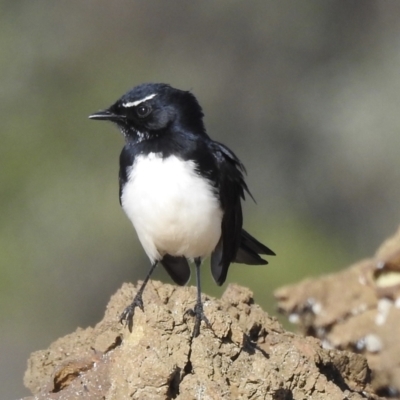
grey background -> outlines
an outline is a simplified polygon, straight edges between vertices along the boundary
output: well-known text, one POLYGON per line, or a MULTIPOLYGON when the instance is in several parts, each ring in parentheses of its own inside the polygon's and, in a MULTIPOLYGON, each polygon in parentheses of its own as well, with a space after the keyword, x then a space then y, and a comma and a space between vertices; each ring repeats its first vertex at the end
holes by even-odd
MULTIPOLYGON (((245 204, 245 227, 278 253, 268 267, 232 266, 227 282, 238 282, 254 290, 256 301, 275 314, 272 293, 278 286, 344 267, 361 257, 371 256, 381 241, 394 232, 400 221, 399 199, 400 163, 399 107, 400 93, 400 3, 395 1, 309 1, 151 1, 60 0, 56 1, 0 1, 0 136, 0 222, 0 398, 13 398, 28 394, 21 382, 30 352, 47 347, 55 339, 81 327, 95 324, 102 316, 110 295, 125 281, 135 282, 144 276, 149 264, 132 228, 118 204, 118 157, 123 141, 115 127, 87 120, 89 114, 112 103, 128 89, 142 82, 165 82, 185 90, 191 89, 204 108, 209 135, 236 151, 248 169, 248 184, 258 202, 245 204)), ((207 264, 203 271, 205 293, 219 296, 224 289, 214 286, 207 264)), ((171 282, 160 268, 154 278, 171 282)))

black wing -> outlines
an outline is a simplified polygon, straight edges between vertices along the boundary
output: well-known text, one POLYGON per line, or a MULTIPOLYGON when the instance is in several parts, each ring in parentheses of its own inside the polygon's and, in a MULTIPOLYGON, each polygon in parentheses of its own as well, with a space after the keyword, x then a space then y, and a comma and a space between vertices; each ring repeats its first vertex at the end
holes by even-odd
POLYGON ((245 169, 243 165, 233 152, 223 145, 216 142, 211 143, 213 153, 216 159, 219 172, 218 177, 218 188, 220 201, 223 212, 223 217, 221 226, 222 234, 219 242, 211 257, 211 268, 214 279, 218 285, 222 285, 225 281, 230 263, 234 260, 240 246, 242 230, 242 216, 241 199, 244 199, 245 192, 250 194, 243 176, 245 169))
POLYGON ((253 265, 259 265, 268 263, 258 255, 260 254, 275 255, 275 253, 254 238, 241 228, 243 220, 242 216, 241 199, 245 200, 245 192, 254 199, 249 190, 244 180, 245 169, 243 165, 233 152, 223 145, 216 142, 212 142, 212 149, 216 159, 219 170, 219 174, 218 187, 221 206, 224 212, 221 227, 222 232, 220 240, 211 256, 211 268, 213 277, 218 285, 222 285, 226 279, 227 273, 231 262, 243 263, 253 265))

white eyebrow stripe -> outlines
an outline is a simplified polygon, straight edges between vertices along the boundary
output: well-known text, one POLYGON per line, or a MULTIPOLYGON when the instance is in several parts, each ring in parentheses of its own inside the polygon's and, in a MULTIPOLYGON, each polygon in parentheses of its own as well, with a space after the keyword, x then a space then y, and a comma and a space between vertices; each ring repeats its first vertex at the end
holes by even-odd
POLYGON ((127 108, 128 107, 136 106, 142 103, 155 97, 158 94, 154 93, 156 94, 152 94, 140 100, 135 101, 131 102, 123 103, 122 106, 127 108))

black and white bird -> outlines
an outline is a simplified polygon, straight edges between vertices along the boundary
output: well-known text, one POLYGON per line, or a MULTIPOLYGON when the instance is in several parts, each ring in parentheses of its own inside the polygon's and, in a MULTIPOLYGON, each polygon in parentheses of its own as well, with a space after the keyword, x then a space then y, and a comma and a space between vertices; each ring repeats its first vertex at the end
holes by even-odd
POLYGON ((211 269, 214 280, 219 286, 225 282, 230 264, 234 262, 255 265, 268 264, 259 254, 275 255, 275 253, 242 229, 242 213, 241 202, 246 192, 251 196, 243 175, 245 170, 243 165, 232 151, 222 144, 212 140, 207 134, 203 122, 203 111, 192 92, 175 89, 168 84, 148 83, 133 88, 108 108, 90 115, 91 119, 111 121, 117 125, 126 140, 120 156, 119 185, 120 204, 135 228, 139 239, 151 263, 151 268, 133 301, 121 315, 120 322, 125 321, 131 330, 135 307, 143 308, 142 295, 145 287, 157 264, 161 263, 176 284, 185 285, 190 277, 189 261, 194 261, 197 281, 197 303, 191 312, 195 317, 193 336, 199 335, 201 321, 208 323, 203 311, 200 282, 200 265, 206 257, 211 256, 211 269))

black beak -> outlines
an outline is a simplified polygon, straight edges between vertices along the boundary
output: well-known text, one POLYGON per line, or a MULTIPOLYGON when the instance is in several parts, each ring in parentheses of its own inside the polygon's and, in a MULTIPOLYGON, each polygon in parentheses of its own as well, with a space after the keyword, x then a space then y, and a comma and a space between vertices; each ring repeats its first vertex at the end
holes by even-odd
POLYGON ((116 114, 106 109, 107 110, 102 110, 93 114, 89 115, 89 119, 99 120, 103 120, 115 122, 119 122, 124 120, 125 119, 123 116, 119 115, 116 114))

